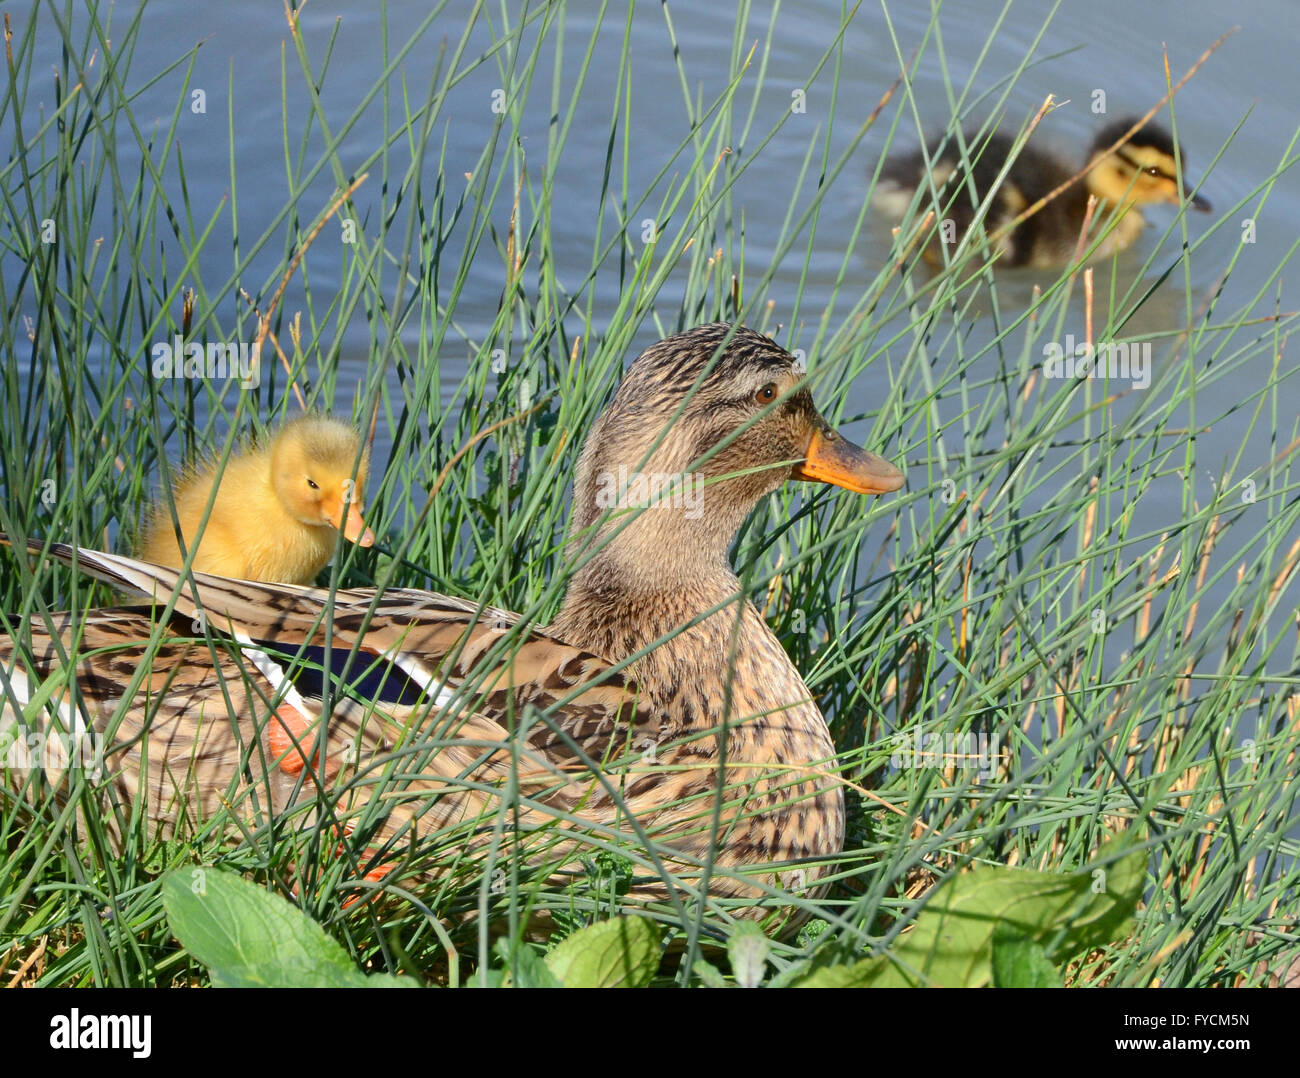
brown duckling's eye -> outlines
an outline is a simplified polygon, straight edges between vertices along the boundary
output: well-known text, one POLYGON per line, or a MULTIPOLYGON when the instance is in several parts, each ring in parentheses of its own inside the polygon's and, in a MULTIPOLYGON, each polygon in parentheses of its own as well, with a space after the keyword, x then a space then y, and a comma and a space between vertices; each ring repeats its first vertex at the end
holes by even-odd
POLYGON ((1158 166, 1151 166, 1144 170, 1147 174, 1153 177, 1160 177, 1162 174, 1158 166))
POLYGON ((777 387, 775 383, 769 383, 759 390, 756 396, 757 402, 761 404, 767 404, 772 402, 777 396, 777 387))
POLYGON ((317 491, 320 489, 318 484, 312 479, 308 476, 307 483, 311 490, 317 491))

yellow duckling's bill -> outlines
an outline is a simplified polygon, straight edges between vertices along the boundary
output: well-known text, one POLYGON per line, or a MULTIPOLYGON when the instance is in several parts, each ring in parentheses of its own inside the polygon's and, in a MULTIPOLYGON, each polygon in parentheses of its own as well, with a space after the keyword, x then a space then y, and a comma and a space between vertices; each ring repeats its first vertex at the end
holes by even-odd
POLYGON ((349 541, 361 547, 371 547, 375 541, 375 536, 366 523, 359 510, 357 500, 347 500, 343 497, 338 497, 324 506, 326 519, 349 541))

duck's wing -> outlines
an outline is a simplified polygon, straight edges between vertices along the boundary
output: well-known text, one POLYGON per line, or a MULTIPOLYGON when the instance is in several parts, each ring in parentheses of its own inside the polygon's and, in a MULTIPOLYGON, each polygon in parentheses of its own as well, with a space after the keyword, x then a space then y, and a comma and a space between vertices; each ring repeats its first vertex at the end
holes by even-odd
POLYGON ((354 651, 377 657, 397 667, 413 686, 447 705, 460 693, 474 695, 478 712, 505 721, 529 706, 541 712, 561 708, 569 719, 564 726, 595 759, 606 752, 590 724, 606 727, 604 720, 621 717, 639 729, 654 718, 637 705, 636 685, 601 658, 534 629, 519 629, 519 614, 417 589, 321 589, 285 584, 238 580, 197 572, 183 578, 179 570, 91 549, 29 539, 29 554, 50 557, 119 589, 136 593, 160 606, 175 598, 174 611, 192 620, 197 630, 207 624, 247 646, 274 644, 281 653, 300 647, 328 648, 335 655, 354 651))
POLYGON ((394 819, 416 819, 421 832, 466 817, 491 798, 483 792, 511 776, 534 795, 566 808, 601 791, 583 756, 599 764, 657 730, 657 716, 639 704, 634 686, 600 658, 518 625, 517 615, 430 593, 407 590, 338 592, 196 574, 182 582, 178 571, 103 552, 29 541, 28 548, 160 605, 31 616, 15 636, 0 638, 0 722, 25 733, 33 723, 54 721, 78 748, 87 740, 107 755, 103 763, 124 814, 141 804, 162 835, 191 832, 223 806, 281 813, 303 795, 347 786, 355 803, 358 783, 379 783, 394 819), (163 606, 175 596, 175 613, 163 620, 163 606), (512 630, 522 639, 501 642, 512 630))

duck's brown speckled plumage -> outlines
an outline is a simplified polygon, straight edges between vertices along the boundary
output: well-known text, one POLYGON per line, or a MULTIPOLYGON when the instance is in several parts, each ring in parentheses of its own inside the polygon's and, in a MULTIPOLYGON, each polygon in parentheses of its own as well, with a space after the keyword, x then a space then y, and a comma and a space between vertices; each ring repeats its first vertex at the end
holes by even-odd
MULTIPOLYGON (((517 767, 523 827, 550 822, 556 809, 581 817, 594 832, 629 832, 631 815, 650 837, 679 852, 668 867, 687 876, 711 860, 710 890, 717 895, 757 894, 737 873, 837 853, 844 843, 843 797, 832 776, 834 745, 805 684, 726 563, 728 545, 757 500, 787 479, 815 477, 866 493, 897 489, 902 475, 884 461, 843 444, 824 426, 787 352, 750 330, 715 323, 657 343, 633 364, 585 442, 575 483, 571 549, 577 566, 556 622, 500 647, 519 619, 511 613, 412 589, 323 591, 205 576, 182 583, 174 570, 55 544, 48 553, 118 587, 163 603, 174 594, 176 614, 161 625, 159 606, 34 617, 22 626, 31 648, 0 636, 0 725, 22 724, 21 707, 66 661, 74 662, 85 720, 97 730, 111 729, 104 816, 119 841, 133 808, 146 814, 148 834, 188 837, 226 809, 251 824, 315 799, 341 816, 361 814, 375 864, 395 858, 411 838, 492 812, 501 804, 497 792, 517 767), (405 681, 408 696, 375 702, 359 690, 334 696, 323 753, 312 731, 292 729, 298 747, 273 748, 270 731, 285 713, 315 721, 319 695, 276 682, 302 645, 326 646, 336 654, 356 648, 356 664, 405 681), (625 472, 690 474, 703 501, 606 512, 598 492, 621 465, 625 472), (132 684, 150 635, 165 641, 138 685, 132 684), (200 609, 212 632, 190 642, 200 609), (380 787, 374 760, 386 763, 390 775, 380 787), (725 788, 714 824, 723 759, 725 788)), ((664 894, 653 874, 635 885, 647 897, 664 894)), ((62 695, 59 722, 78 722, 62 695)))

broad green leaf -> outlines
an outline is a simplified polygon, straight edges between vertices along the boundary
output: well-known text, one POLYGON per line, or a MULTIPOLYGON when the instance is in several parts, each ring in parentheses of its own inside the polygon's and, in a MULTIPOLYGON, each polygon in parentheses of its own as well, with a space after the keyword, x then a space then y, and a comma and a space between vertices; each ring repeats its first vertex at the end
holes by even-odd
POLYGON ((617 917, 579 930, 564 940, 546 956, 545 963, 553 975, 569 988, 622 987, 638 987, 647 984, 657 971, 660 959, 660 931, 657 924, 642 917, 617 917))
POLYGON ((994 933, 992 949, 992 977, 994 987, 1011 988, 1058 988, 1063 986, 1062 976, 1047 954, 1042 944, 1012 930, 1000 929, 994 933))
POLYGON ((816 968, 791 982, 789 987, 808 988, 858 988, 871 987, 879 977, 881 969, 887 967, 887 960, 880 957, 861 961, 856 963, 827 966, 816 968))
POLYGON ((692 968, 694 974, 703 987, 714 988, 725 988, 730 987, 722 973, 714 966, 706 960, 701 958, 696 960, 692 968))
POLYGON ((505 939, 498 939, 495 949, 507 967, 501 974, 500 987, 516 986, 522 988, 559 988, 564 986, 547 966, 541 955, 526 943, 521 943, 514 947, 505 939), (517 975, 512 977, 512 967, 517 975))
MULTIPOLYGON (((1144 882, 1147 855, 1139 850, 1105 867, 1067 875, 998 866, 980 866, 943 882, 909 929, 885 954, 847 966, 818 968, 795 982, 799 987, 910 986, 980 987, 992 983, 993 934, 1000 928, 1016 933, 1046 948, 1048 960, 1059 962, 1079 952, 1114 941, 1127 933, 1144 882)), ((1110 843, 1097 857, 1104 861, 1115 846, 1110 843)))
POLYGON ((212 868, 175 869, 164 877, 162 887, 163 902, 173 933, 193 956, 208 967, 215 987, 419 987, 414 979, 383 974, 368 977, 358 969, 340 945, 315 922, 284 899, 232 873, 212 868))
POLYGON ((784 970, 773 975, 767 982, 768 988, 780 988, 789 987, 808 974, 809 970, 813 968, 813 963, 807 959, 802 959, 793 963, 784 970))
POLYGON ((728 939, 727 947, 734 978, 740 987, 751 988, 756 987, 762 983, 771 943, 758 926, 750 922, 741 922, 733 927, 728 939))

